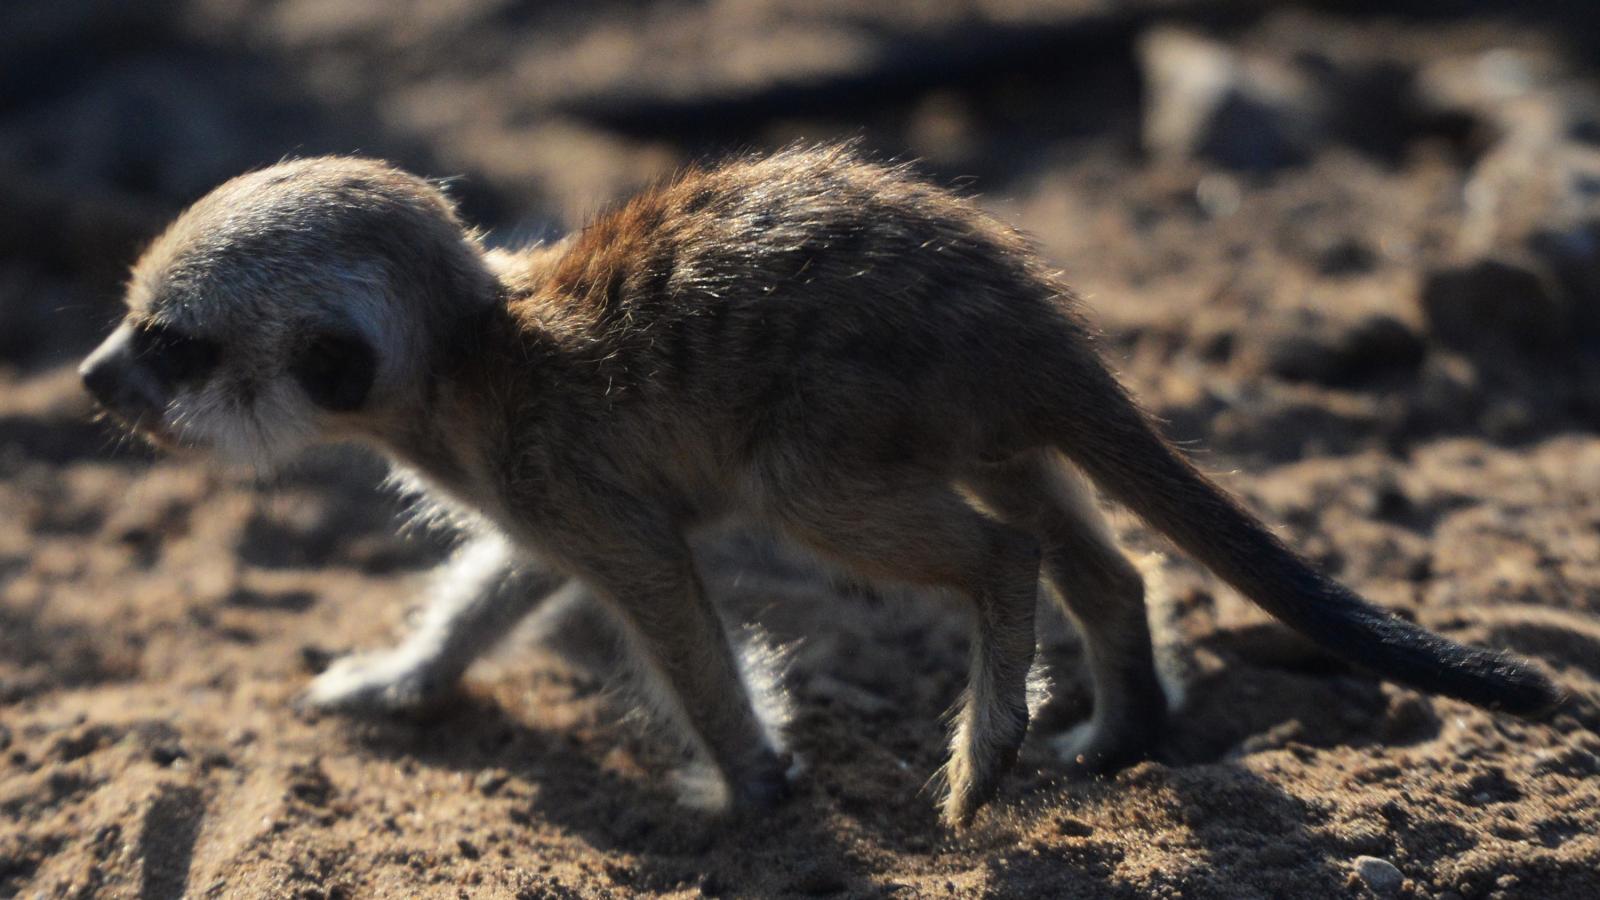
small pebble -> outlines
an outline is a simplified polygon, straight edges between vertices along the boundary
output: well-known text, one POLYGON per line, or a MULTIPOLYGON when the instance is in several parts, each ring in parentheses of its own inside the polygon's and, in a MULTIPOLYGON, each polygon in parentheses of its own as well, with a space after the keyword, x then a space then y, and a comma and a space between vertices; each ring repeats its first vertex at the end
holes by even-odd
POLYGON ((503 771, 491 769, 480 772, 474 779, 474 787, 485 796, 493 796, 508 782, 508 775, 503 771))
POLYGON ((1355 861, 1356 873, 1375 894, 1386 895, 1397 892, 1404 881, 1403 873, 1392 863, 1384 859, 1368 856, 1360 856, 1355 861))
POLYGON ((1093 834, 1093 828, 1088 824, 1072 817, 1065 817, 1058 822, 1058 831, 1061 835, 1071 837, 1087 837, 1093 834))

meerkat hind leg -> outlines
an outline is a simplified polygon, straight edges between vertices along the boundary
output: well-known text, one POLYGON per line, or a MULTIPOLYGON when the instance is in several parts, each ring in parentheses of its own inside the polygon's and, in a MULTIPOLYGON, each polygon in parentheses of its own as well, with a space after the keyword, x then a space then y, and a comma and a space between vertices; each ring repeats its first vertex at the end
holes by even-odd
POLYGON ((964 827, 994 794, 1001 776, 1014 764, 1028 725, 1027 678, 1035 647, 1034 621, 1039 575, 1038 543, 1030 534, 979 514, 949 485, 939 484, 898 491, 875 484, 821 489, 814 485, 779 513, 792 537, 866 575, 957 589, 974 601, 976 616, 968 685, 957 712, 950 754, 944 770, 948 791, 943 802, 943 819, 951 826, 964 827))
POLYGON ((417 626, 399 646, 386 650, 359 653, 341 658, 315 679, 303 700, 312 707, 354 714, 387 714, 421 710, 448 696, 468 667, 507 634, 513 627, 567 580, 564 576, 532 568, 519 568, 508 540, 493 534, 468 541, 435 575, 435 593, 417 626))
POLYGON ((1094 689, 1092 718, 1056 741, 1057 751, 1080 772, 1087 774, 1118 768, 1148 753, 1158 736, 1166 713, 1166 702, 1155 669, 1141 574, 1118 547, 1084 477, 1052 454, 1036 453, 976 474, 968 482, 983 504, 1004 519, 1034 532, 1042 543, 1044 574, 1056 601, 1080 633, 1094 689))

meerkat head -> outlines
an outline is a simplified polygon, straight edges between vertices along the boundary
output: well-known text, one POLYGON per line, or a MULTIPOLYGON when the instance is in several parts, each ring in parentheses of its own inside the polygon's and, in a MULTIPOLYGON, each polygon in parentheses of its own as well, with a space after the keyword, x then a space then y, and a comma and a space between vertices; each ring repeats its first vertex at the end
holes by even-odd
POLYGON ((313 442, 377 435, 404 419, 426 386, 439 333, 494 299, 496 289, 475 236, 462 227, 449 201, 431 184, 380 163, 361 159, 319 158, 284 163, 230 180, 185 211, 137 262, 127 287, 127 317, 79 368, 85 385, 105 410, 158 445, 203 448, 266 468, 313 442))

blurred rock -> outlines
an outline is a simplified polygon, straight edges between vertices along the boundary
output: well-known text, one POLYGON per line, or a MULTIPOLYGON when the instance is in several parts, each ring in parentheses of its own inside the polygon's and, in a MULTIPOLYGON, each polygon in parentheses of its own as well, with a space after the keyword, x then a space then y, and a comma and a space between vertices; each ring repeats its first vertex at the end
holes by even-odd
POLYGON ((1563 140, 1548 132, 1548 122, 1504 138, 1476 164, 1464 189, 1466 216, 1458 243, 1458 252, 1465 254, 1488 254, 1513 243, 1526 245, 1554 260, 1594 259, 1600 247, 1590 234, 1600 222, 1600 149, 1563 140), (1529 245, 1537 235, 1540 247, 1529 245))
POLYGON ((1243 199, 1243 191, 1239 183, 1239 179, 1226 173, 1212 172, 1203 176, 1197 181, 1194 193, 1195 203, 1209 218, 1216 219, 1226 218, 1238 211, 1243 199))
POLYGON ((1265 350, 1265 368, 1277 376, 1294 381, 1308 381, 1331 386, 1349 386, 1387 374, 1414 372, 1427 354, 1425 344, 1415 330, 1392 316, 1379 314, 1344 320, 1321 315, 1306 314, 1294 317, 1293 323, 1279 328, 1268 340, 1265 350))
POLYGON ((1488 139, 1463 188, 1464 219, 1452 250, 1452 262, 1425 278, 1422 301, 1432 326, 1444 339, 1465 347, 1509 342, 1525 352, 1580 348, 1600 337, 1600 149, 1580 139, 1600 108, 1600 93, 1588 82, 1564 76, 1555 60, 1528 52, 1503 48, 1476 55, 1452 58, 1429 65, 1418 79, 1418 98, 1432 109, 1473 118, 1488 139))
POLYGON ((1476 54, 1446 57, 1422 67, 1415 82, 1415 95, 1420 107, 1431 114, 1464 116, 1479 120, 1479 124, 1490 129, 1489 140, 1496 140, 1508 133, 1525 131, 1535 110, 1551 107, 1551 89, 1557 77, 1558 65, 1554 59, 1519 48, 1502 47, 1476 54))
POLYGON ((1468 350, 1507 347, 1526 353, 1548 351, 1560 346, 1570 336, 1571 318, 1553 277, 1530 257, 1495 256, 1437 269, 1425 275, 1421 289, 1420 300, 1430 333, 1448 345, 1468 350))
POLYGON ((141 58, 108 67, 90 87, 42 109, 17 124, 8 155, 28 161, 61 180, 148 196, 192 198, 258 160, 251 140, 260 131, 235 103, 229 102, 230 78, 198 83, 180 64, 158 58, 141 58))
POLYGON ((727 134, 730 126, 793 115, 861 108, 915 91, 967 84, 1037 61, 1057 61, 1107 43, 1107 35, 1143 20, 1157 4, 1165 9, 1192 4, 1192 0, 1113 4, 1027 0, 1005 0, 1001 3, 848 4, 738 3, 659 7, 605 20, 566 40, 542 40, 522 50, 512 64, 519 85, 531 87, 545 111, 598 124, 623 134, 670 136, 680 141, 690 134, 727 134))
POLYGON ((1354 275, 1371 271, 1377 264, 1378 256, 1372 247, 1360 238, 1352 235, 1335 235, 1318 233, 1313 249, 1316 267, 1319 274, 1332 277, 1354 275))
POLYGON ((1142 139, 1148 151, 1159 158, 1205 158, 1234 169, 1264 171, 1304 162, 1327 137, 1328 100, 1315 84, 1288 65, 1267 58, 1243 56, 1226 45, 1180 30, 1159 27, 1142 37, 1137 50, 1147 86, 1142 139))

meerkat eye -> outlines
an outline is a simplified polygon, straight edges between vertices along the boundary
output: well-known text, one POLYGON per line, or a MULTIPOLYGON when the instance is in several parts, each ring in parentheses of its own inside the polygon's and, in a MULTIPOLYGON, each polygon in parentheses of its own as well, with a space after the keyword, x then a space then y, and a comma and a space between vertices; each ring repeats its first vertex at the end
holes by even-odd
POLYGON ((363 340, 346 335, 322 334, 299 352, 291 366, 291 372, 313 402, 331 411, 350 412, 360 408, 365 400, 374 380, 376 365, 375 354, 363 340))
POLYGON ((221 349, 217 342, 185 334, 170 327, 159 325, 150 325, 140 329, 135 338, 135 350, 138 360, 152 373, 165 384, 175 384, 200 380, 212 370, 220 359, 221 349))

